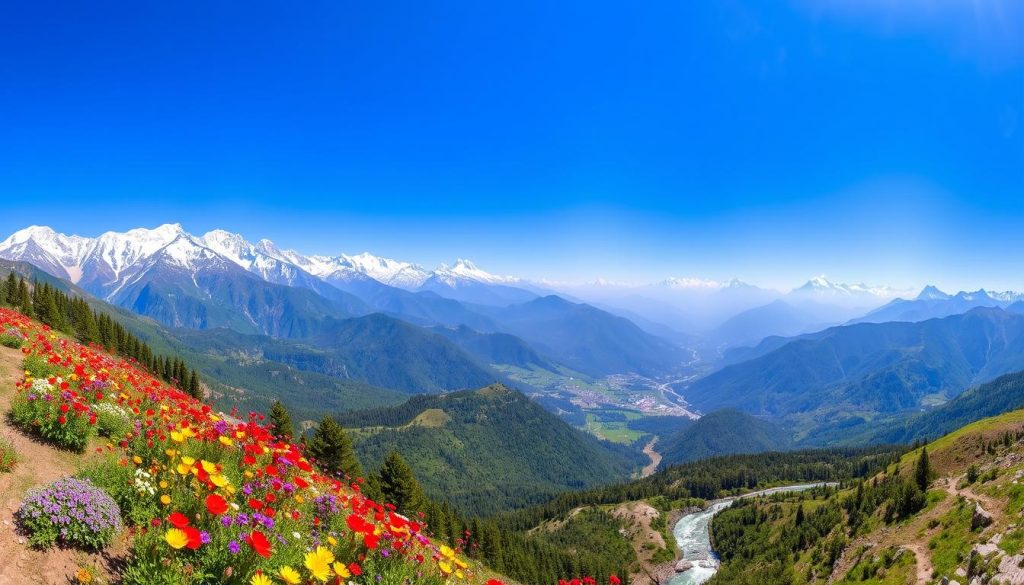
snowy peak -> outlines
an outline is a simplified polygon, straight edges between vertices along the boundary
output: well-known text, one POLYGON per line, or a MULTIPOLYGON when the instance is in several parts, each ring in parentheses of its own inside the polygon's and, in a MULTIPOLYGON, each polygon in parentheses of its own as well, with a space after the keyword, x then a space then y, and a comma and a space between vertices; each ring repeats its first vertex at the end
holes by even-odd
POLYGON ((433 272, 433 278, 450 286, 457 286, 461 283, 468 281, 487 284, 513 284, 521 281, 516 277, 494 275, 479 268, 470 260, 458 258, 453 266, 442 264, 433 272))
POLYGON ((810 279, 803 285, 789 293, 795 295, 808 295, 842 297, 874 297, 884 299, 895 298, 902 295, 906 295, 907 291, 900 290, 892 287, 884 286, 870 286, 863 283, 848 284, 832 282, 823 274, 810 279))
POLYGON ((671 277, 659 283, 663 286, 672 289, 701 290, 713 290, 722 288, 726 285, 718 281, 696 277, 671 277))
POLYGON ((952 298, 952 296, 942 291, 933 285, 926 285, 917 296, 915 300, 947 300, 952 298))

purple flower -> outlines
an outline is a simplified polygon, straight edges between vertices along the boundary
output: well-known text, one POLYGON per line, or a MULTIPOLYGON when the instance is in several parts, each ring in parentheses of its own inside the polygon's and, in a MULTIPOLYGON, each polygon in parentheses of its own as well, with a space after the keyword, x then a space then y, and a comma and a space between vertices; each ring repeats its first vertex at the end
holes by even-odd
POLYGON ((240 550, 240 546, 238 542, 231 540, 228 545, 229 552, 234 555, 239 554, 240 550))

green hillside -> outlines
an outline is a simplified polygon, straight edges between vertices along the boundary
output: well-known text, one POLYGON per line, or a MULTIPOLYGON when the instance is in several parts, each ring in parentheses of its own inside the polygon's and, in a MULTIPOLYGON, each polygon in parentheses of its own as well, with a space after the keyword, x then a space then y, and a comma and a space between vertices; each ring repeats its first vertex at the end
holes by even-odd
POLYGON ((792 447, 792 437, 787 431, 773 423, 750 415, 734 409, 722 409, 708 414, 658 444, 663 457, 662 466, 729 454, 745 454, 784 450, 792 447))
POLYGON ((565 490, 585 488, 624 479, 642 465, 642 457, 629 448, 600 441, 570 426, 517 392, 500 385, 492 385, 482 389, 435 396, 416 396, 401 406, 346 413, 339 416, 339 421, 352 433, 360 459, 370 468, 377 467, 392 448, 403 454, 431 497, 449 500, 459 508, 476 513, 487 513, 534 504, 565 490))

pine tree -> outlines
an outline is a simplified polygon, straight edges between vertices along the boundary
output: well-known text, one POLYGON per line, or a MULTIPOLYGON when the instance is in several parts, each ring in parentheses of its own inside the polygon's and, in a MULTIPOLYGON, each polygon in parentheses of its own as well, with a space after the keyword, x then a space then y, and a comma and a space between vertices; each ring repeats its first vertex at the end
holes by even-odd
POLYGON ((926 447, 923 447, 920 455, 918 459, 915 471, 915 480, 919 488, 922 492, 927 491, 928 486, 930 483, 931 470, 926 447))
POLYGON ((291 438, 294 434, 294 426, 288 410, 280 401, 275 401, 272 406, 269 412, 269 419, 274 428, 275 435, 282 438, 291 438))
POLYGON ((361 466, 355 453, 351 439, 341 426, 331 416, 324 416, 321 420, 316 431, 308 443, 308 450, 311 456, 318 462, 322 469, 328 472, 344 474, 353 479, 362 475, 361 466))
POLYGON ((203 394, 199 378, 197 371, 193 369, 189 376, 186 390, 189 395, 198 400, 203 399, 203 394))
POLYGON ((27 316, 32 316, 33 312, 32 302, 28 287, 24 279, 23 278, 19 280, 18 291, 18 301, 17 303, 20 308, 20 311, 27 316))
POLYGON ((799 526, 803 524, 804 518, 804 513, 803 506, 802 504, 798 506, 795 519, 795 526, 799 526))
POLYGON ((407 515, 423 510, 425 498, 422 488, 408 465, 397 451, 392 450, 387 456, 377 476, 383 501, 395 505, 398 510, 407 515))

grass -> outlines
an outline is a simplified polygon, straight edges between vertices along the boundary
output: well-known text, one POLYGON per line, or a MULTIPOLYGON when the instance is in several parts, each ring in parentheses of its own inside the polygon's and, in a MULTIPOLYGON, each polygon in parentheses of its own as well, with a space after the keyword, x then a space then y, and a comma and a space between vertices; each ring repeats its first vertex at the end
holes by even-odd
POLYGON ((12 443, 6 438, 0 437, 0 473, 10 473, 20 463, 21 457, 16 451, 12 443))
POLYGON ((961 501, 941 519, 941 532, 930 541, 928 546, 931 551, 931 558, 935 574, 942 575, 952 575, 958 566, 962 564, 969 554, 974 540, 974 534, 971 529, 973 507, 968 501, 961 501))
POLYGON ((875 585, 903 585, 909 582, 913 582, 916 566, 914 555, 906 551, 899 551, 893 548, 888 548, 878 555, 866 554, 847 574, 841 583, 859 583, 875 585))

